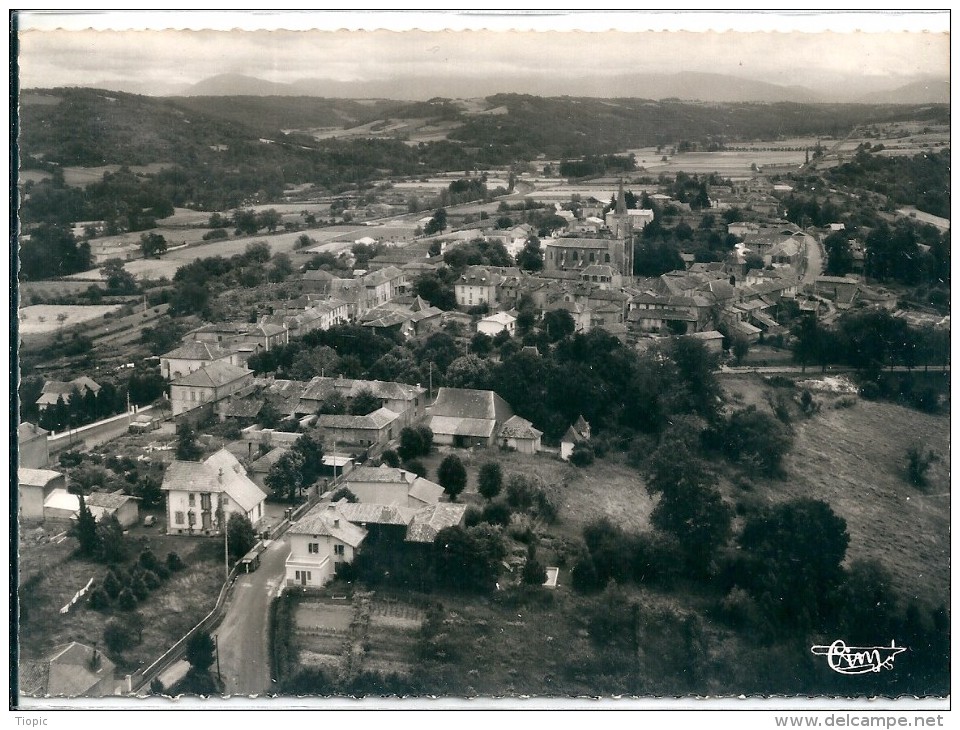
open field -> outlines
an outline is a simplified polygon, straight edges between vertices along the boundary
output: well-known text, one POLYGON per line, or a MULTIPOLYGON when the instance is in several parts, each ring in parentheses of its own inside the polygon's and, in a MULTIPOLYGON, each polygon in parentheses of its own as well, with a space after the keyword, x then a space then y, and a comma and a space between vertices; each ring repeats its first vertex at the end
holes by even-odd
POLYGON ((48 305, 31 305, 18 310, 18 316, 20 332, 25 335, 36 334, 45 334, 94 320, 121 309, 123 305, 76 305, 72 306, 48 305), (65 315, 61 321, 61 315, 65 315))
MULTIPOLYGON (((78 542, 71 536, 59 543, 37 541, 35 532, 22 530, 19 542, 19 574, 21 617, 19 632, 21 662, 35 661, 57 645, 73 641, 104 646, 103 629, 110 617, 123 617, 125 613, 114 607, 101 611, 90 608, 84 598, 64 616, 58 612, 92 578, 97 582, 108 572, 106 566, 73 556, 78 542)), ((213 608, 223 581, 222 546, 217 540, 154 534, 128 539, 129 557, 133 561, 147 544, 162 561, 170 550, 177 552, 186 564, 184 570, 173 574, 148 596, 136 609, 144 618, 143 640, 120 657, 107 653, 124 672, 131 672, 154 661, 213 608)), ((65 521, 62 526, 45 525, 48 537, 67 528, 65 521)))
MULTIPOLYGON (((106 173, 114 173, 120 170, 121 166, 116 164, 97 167, 63 167, 65 185, 76 187, 84 187, 92 183, 101 181, 106 173)), ((151 163, 147 165, 136 165, 128 166, 131 172, 140 175, 154 174, 173 165, 171 163, 151 163)))

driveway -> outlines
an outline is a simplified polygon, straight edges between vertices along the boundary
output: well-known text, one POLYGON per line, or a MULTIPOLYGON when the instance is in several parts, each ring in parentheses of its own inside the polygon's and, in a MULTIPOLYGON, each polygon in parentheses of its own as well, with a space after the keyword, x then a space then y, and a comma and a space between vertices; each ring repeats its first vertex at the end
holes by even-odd
POLYGON ((269 642, 268 637, 270 603, 284 581, 284 564, 289 551, 289 543, 284 539, 271 541, 261 558, 261 566, 255 571, 238 577, 228 604, 227 613, 215 633, 219 651, 219 666, 226 694, 246 696, 268 694, 273 688, 270 673, 269 642))

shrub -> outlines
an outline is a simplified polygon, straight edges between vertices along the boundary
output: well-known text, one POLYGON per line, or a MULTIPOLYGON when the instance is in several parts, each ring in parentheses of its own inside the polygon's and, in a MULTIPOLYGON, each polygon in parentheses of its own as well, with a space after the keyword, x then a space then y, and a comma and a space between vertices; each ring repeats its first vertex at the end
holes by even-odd
POLYGON ((593 463, 595 455, 593 449, 584 443, 575 445, 570 457, 570 463, 578 467, 582 467, 587 466, 593 463))
POLYGON ((110 598, 106 592, 101 586, 96 586, 91 592, 89 598, 89 603, 90 607, 96 610, 102 610, 108 607, 110 603, 110 598))
POLYGON ((123 587, 116 573, 111 569, 104 578, 102 585, 103 589, 110 599, 116 599, 120 593, 123 587))
POLYGON ((125 611, 130 611, 135 609, 137 605, 137 599, 129 588, 125 588, 120 593, 117 601, 120 608, 125 611))
POLYGON ((478 476, 478 490, 481 496, 488 500, 492 500, 501 492, 503 477, 501 467, 497 462, 489 461, 481 465, 478 476))
POLYGON ((183 562, 179 555, 175 552, 169 552, 166 558, 166 568, 172 573, 180 571, 185 567, 183 562))
POLYGON ((481 521, 492 524, 509 525, 511 518, 511 511, 509 505, 503 501, 489 502, 482 510, 482 514, 481 521))
POLYGON ((130 590, 137 599, 142 601, 149 595, 149 589, 143 576, 138 575, 130 582, 130 590))
POLYGON ((473 505, 467 507, 464 518, 466 527, 473 527, 483 521, 483 511, 479 508, 473 505))
POLYGON ((595 592, 603 588, 604 583, 598 574, 592 558, 588 555, 583 555, 574 566, 571 572, 571 582, 574 589, 579 592, 584 593, 588 593, 595 592))
POLYGON ((105 624, 103 635, 104 642, 108 649, 115 654, 121 654, 134 643, 133 633, 130 628, 120 621, 116 619, 111 619, 105 624))
POLYGON ((145 548, 140 554, 138 558, 138 564, 148 571, 155 571, 159 563, 159 562, 154 553, 149 548, 145 548))
POLYGON ((407 471, 411 472, 422 478, 426 478, 427 474, 427 469, 423 462, 417 459, 412 459, 404 462, 402 468, 407 471))
POLYGON ((922 487, 926 485, 927 481, 927 473, 931 465, 936 462, 939 458, 937 454, 931 450, 924 451, 922 447, 918 445, 912 445, 907 449, 908 469, 908 476, 911 483, 918 487, 922 487))
POLYGON ((861 396, 869 400, 875 400, 879 398, 881 394, 880 386, 876 382, 870 381, 862 384, 859 390, 861 396))
POLYGON ((170 572, 168 568, 161 564, 158 564, 155 569, 154 572, 160 580, 165 580, 169 578, 170 572))
POLYGON ((396 450, 388 449, 383 452, 381 459, 382 462, 392 468, 400 468, 400 458, 396 450))
POLYGON ((143 573, 142 580, 148 590, 153 590, 159 587, 160 583, 160 580, 156 573, 148 570, 143 573))
POLYGON ((357 503, 359 500, 355 494, 346 486, 341 486, 334 491, 331 495, 331 502, 337 502, 342 499, 346 499, 348 503, 357 503))

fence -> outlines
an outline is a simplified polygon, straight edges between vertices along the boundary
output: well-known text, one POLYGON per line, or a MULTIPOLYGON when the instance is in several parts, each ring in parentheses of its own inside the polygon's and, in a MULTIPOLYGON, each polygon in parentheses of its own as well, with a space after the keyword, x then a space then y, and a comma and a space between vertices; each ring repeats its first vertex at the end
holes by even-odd
POLYGON ((233 589, 238 572, 238 566, 234 566, 221 590, 214 608, 194 627, 160 657, 146 668, 135 673, 129 678, 129 689, 130 693, 136 693, 169 667, 183 655, 188 641, 197 633, 213 630, 225 616, 227 599, 233 589))

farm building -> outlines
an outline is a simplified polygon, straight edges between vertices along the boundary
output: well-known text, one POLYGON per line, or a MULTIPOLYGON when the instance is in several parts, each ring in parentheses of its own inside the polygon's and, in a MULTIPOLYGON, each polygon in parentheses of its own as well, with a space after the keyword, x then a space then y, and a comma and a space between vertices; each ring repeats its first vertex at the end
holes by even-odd
POLYGON ((406 470, 381 465, 380 467, 358 467, 349 473, 343 483, 357 498, 361 504, 370 504, 391 505, 417 508, 438 503, 443 492, 443 487, 406 470))
POLYGON ((317 425, 321 428, 326 441, 336 441, 343 444, 370 446, 377 444, 385 444, 392 440, 401 431, 398 422, 400 415, 386 408, 380 408, 367 415, 342 415, 322 414, 317 417, 317 425))
POLYGON ((172 382, 170 386, 170 399, 172 410, 174 416, 207 404, 213 404, 237 393, 253 383, 253 371, 221 361, 216 361, 200 368, 187 375, 172 382))
POLYGON ((560 457, 565 461, 569 459, 576 445, 588 442, 591 437, 591 431, 589 423, 581 415, 574 424, 570 426, 562 438, 561 442, 560 457))
POLYGON ((540 452, 542 432, 533 427, 531 422, 515 414, 503 424, 498 436, 498 442, 502 448, 512 449, 525 454, 534 454, 540 452))
POLYGON ((18 466, 33 469, 42 469, 48 466, 50 460, 49 453, 48 438, 49 432, 42 428, 29 422, 24 422, 18 425, 17 441, 18 449, 18 466))
POLYGON ((44 516, 44 504, 46 500, 54 490, 66 491, 66 484, 64 475, 58 472, 46 469, 18 468, 18 514, 20 518, 30 520, 35 519, 42 520, 44 516))
POLYGON ((98 520, 115 515, 121 527, 126 528, 137 524, 139 517, 138 498, 123 494, 122 489, 112 493, 100 492, 93 492, 86 496, 85 503, 98 520))
POLYGON ((434 434, 434 442, 439 445, 450 445, 461 447, 493 445, 496 433, 501 426, 514 414, 509 404, 493 391, 485 390, 461 389, 441 387, 436 400, 428 410, 428 424, 434 434))

